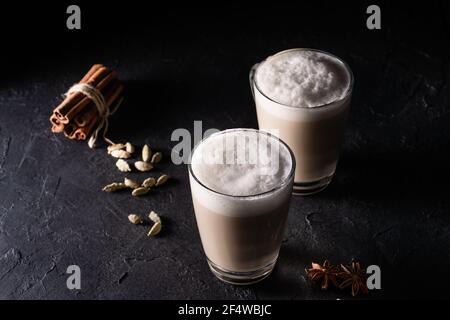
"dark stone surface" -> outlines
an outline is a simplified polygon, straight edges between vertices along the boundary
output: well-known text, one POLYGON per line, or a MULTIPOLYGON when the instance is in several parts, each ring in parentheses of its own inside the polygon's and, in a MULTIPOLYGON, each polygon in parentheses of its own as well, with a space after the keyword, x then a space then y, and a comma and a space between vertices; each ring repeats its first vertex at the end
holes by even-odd
POLYGON ((168 7, 145 9, 140 6, 103 9, 83 6, 83 31, 76 32, 65 31, 65 4, 56 4, 47 10, 35 6, 28 14, 14 7, 5 11, 10 18, 1 24, 8 50, 2 49, 2 77, 0 81, 0 298, 9 299, 197 299, 320 299, 349 298, 347 293, 334 291, 324 292, 307 281, 303 269, 311 262, 327 258, 337 263, 358 259, 365 265, 378 264, 382 271, 382 290, 370 293, 369 298, 448 297, 450 257, 450 200, 448 190, 450 154, 450 95, 449 6, 443 0, 424 7, 382 5, 382 31, 368 31, 365 26, 365 3, 344 8, 322 3, 245 8, 235 5, 224 8, 199 8, 168 7), (248 72, 252 64, 277 51, 292 47, 312 47, 336 53, 350 64, 356 79, 351 115, 337 175, 327 190, 313 197, 293 197, 286 233, 276 271, 262 283, 248 287, 235 287, 218 282, 208 270, 194 219, 186 167, 169 164, 172 131, 177 128, 193 129, 193 120, 203 120, 203 128, 257 127, 256 116, 248 85, 248 72), (51 133, 48 117, 64 91, 80 78, 93 63, 102 63, 117 69, 126 87, 126 100, 118 113, 111 118, 110 137, 140 145, 146 143, 164 152, 165 158, 159 169, 175 178, 170 184, 140 199, 131 198, 128 193, 106 194, 101 191, 102 185, 123 178, 103 149, 90 150, 83 142, 73 142, 51 133), (145 228, 132 226, 127 220, 128 213, 145 213, 152 209, 160 213, 164 220, 164 232, 157 238, 147 239, 145 228), (80 265, 82 272, 82 290, 69 291, 66 287, 66 267, 73 264, 80 265), (104 27, 108 15, 110 29, 104 27))

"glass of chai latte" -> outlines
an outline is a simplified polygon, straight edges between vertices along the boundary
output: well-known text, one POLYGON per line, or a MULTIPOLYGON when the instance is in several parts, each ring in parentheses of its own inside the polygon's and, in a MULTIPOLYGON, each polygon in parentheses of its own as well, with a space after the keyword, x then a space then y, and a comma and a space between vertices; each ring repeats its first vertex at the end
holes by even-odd
POLYGON ((259 127, 260 130, 278 130, 278 136, 289 145, 295 156, 297 164, 295 175, 294 193, 304 195, 319 192, 328 186, 335 172, 343 137, 352 94, 353 82, 353 75, 348 65, 337 57, 329 53, 313 49, 290 49, 271 56, 253 67, 250 73, 250 83, 255 102, 259 127))
POLYGON ((293 188, 295 168, 295 159, 289 147, 277 137, 269 133, 253 129, 230 129, 213 134, 202 141, 194 148, 189 169, 190 186, 196 219, 204 251, 211 271, 222 281, 235 284, 250 284, 261 280, 270 274, 276 263, 281 243, 293 188))

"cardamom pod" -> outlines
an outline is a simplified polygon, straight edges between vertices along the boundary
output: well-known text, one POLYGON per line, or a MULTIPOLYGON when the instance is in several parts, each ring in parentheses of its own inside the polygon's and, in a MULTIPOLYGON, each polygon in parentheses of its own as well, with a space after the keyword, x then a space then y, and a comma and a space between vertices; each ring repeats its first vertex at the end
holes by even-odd
POLYGON ((139 216, 134 214, 130 214, 129 216, 128 214, 128 220, 132 223, 138 225, 136 224, 141 224, 143 223, 143 219, 139 216))
POLYGON ((143 187, 151 188, 152 187, 156 184, 156 179, 152 177, 145 179, 142 184, 143 187))
POLYGON ((156 186, 159 186, 165 183, 166 183, 169 178, 169 176, 164 174, 164 175, 161 176, 157 179, 156 186))
POLYGON ((160 152, 156 152, 153 156, 151 160, 151 163, 154 164, 159 163, 161 161, 162 157, 162 153, 160 152))
POLYGON ((109 154, 113 153, 111 152, 115 150, 120 150, 125 148, 126 146, 124 144, 120 143, 116 144, 113 144, 108 146, 107 149, 108 154, 109 154))
POLYGON ((149 162, 152 156, 152 152, 150 148, 147 144, 145 144, 142 149, 142 160, 145 162, 149 162))
POLYGON ((123 183, 119 183, 115 182, 116 183, 112 183, 105 186, 102 190, 108 192, 112 192, 126 188, 128 187, 123 183))
POLYGON ((149 214, 149 219, 155 223, 161 223, 161 220, 159 216, 156 212, 152 211, 149 214))
POLYGON ((124 180, 124 184, 128 187, 134 189, 138 188, 139 186, 140 188, 140 184, 136 181, 125 177, 124 180))
POLYGON ((116 163, 117 168, 122 172, 130 172, 131 170, 131 169, 129 165, 125 160, 121 159, 119 159, 116 163))
POLYGON ((161 219, 157 213, 153 211, 152 210, 149 214, 149 219, 154 222, 153 226, 152 226, 147 235, 150 236, 155 236, 161 231, 162 225, 161 219))
POLYGON ((135 152, 135 148, 134 145, 133 145, 129 142, 127 142, 125 146, 125 150, 129 153, 131 154, 135 152))
POLYGON ((149 231, 147 235, 150 236, 155 236, 160 233, 162 226, 163 225, 159 222, 158 222, 154 224, 149 231))
POLYGON ((143 187, 139 187, 137 188, 132 191, 132 195, 135 196, 139 196, 144 195, 150 191, 150 188, 143 187))
POLYGON ((150 163, 142 161, 138 161, 134 164, 137 170, 145 172, 150 170, 153 169, 153 165, 150 163))
POLYGON ((126 159, 130 158, 131 154, 124 150, 121 149, 117 150, 113 150, 111 153, 112 156, 116 158, 125 159, 126 159))

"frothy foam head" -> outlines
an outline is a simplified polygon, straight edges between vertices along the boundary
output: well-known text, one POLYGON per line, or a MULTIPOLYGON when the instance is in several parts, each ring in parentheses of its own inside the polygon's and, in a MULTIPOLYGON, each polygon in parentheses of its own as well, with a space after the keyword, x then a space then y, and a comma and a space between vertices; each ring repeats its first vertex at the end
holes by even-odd
POLYGON ((292 170, 292 157, 288 148, 275 137, 266 133, 248 129, 238 129, 225 131, 214 134, 200 143, 193 154, 191 164, 193 173, 201 183, 208 188, 220 193, 233 196, 248 196, 257 195, 272 190, 285 182, 292 170))
POLYGON ((311 108, 331 103, 344 98, 348 91, 350 84, 350 76, 349 72, 343 63, 335 57, 322 52, 304 49, 306 50, 289 50, 270 57, 258 67, 255 75, 255 79, 257 86, 266 96, 275 101, 282 104, 294 107, 306 107, 311 108))

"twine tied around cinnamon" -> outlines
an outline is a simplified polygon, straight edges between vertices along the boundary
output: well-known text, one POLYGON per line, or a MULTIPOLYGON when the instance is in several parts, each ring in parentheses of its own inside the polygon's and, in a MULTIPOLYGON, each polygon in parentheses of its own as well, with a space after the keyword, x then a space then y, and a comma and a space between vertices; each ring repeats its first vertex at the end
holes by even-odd
POLYGON ((119 99, 115 106, 110 110, 107 105, 106 100, 100 90, 89 84, 85 83, 75 83, 65 94, 66 97, 73 93, 79 92, 83 94, 93 101, 97 109, 99 116, 100 120, 96 128, 91 135, 88 141, 88 146, 91 148, 95 148, 98 137, 99 132, 103 129, 102 138, 103 136, 104 141, 110 144, 114 144, 115 143, 105 136, 108 130, 109 122, 109 116, 115 113, 119 107, 123 100, 123 98, 119 99))

